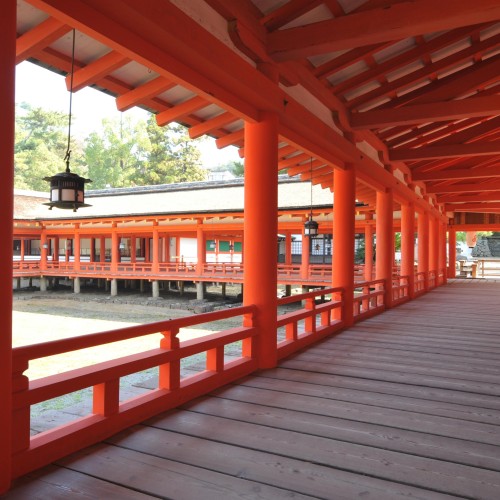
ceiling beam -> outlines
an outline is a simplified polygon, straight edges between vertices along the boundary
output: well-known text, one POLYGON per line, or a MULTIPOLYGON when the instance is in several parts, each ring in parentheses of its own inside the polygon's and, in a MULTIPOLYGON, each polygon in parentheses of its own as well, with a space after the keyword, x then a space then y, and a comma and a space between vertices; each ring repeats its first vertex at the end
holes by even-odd
POLYGON ((400 148, 389 151, 389 156, 391 161, 410 161, 428 159, 447 158, 471 156, 495 155, 500 154, 500 141, 464 144, 455 144, 443 146, 431 146, 413 149, 406 149, 400 148))
POLYGON ((203 97, 195 96, 181 103, 182 104, 175 105, 170 109, 157 114, 156 117, 156 121, 158 126, 163 126, 167 125, 172 122, 180 119, 184 116, 210 105, 203 97))
POLYGON ((260 23, 270 31, 278 29, 315 8, 320 4, 323 3, 323 0, 290 0, 289 2, 278 8, 272 11, 261 19, 260 18, 260 23))
POLYGON ((427 194, 448 193, 480 192, 495 191, 500 191, 500 181, 490 182, 471 183, 465 184, 439 185, 435 185, 427 186, 426 189, 427 194))
POLYGON ((498 20, 500 16, 500 3, 496 0, 477 0, 473 2, 469 0, 421 0, 417 2, 404 2, 344 16, 303 26, 275 31, 268 36, 268 51, 275 60, 280 61, 308 57, 314 55, 359 47, 372 44, 404 39, 413 36, 453 29, 465 26, 498 20))
POLYGON ((125 111, 137 105, 142 103, 149 98, 154 97, 174 87, 176 84, 160 76, 141 85, 128 92, 121 94, 116 100, 117 109, 120 111, 125 111))
POLYGON ((425 56, 431 53, 453 44, 460 40, 464 40, 473 33, 478 32, 487 25, 483 24, 479 26, 469 26, 448 32, 430 40, 420 43, 414 47, 404 51, 400 54, 390 58, 383 62, 374 65, 369 69, 347 79, 335 85, 332 89, 337 95, 348 90, 350 91, 373 80, 375 80, 402 67, 409 65, 413 61, 419 61, 425 56))
POLYGON ((484 209, 485 211, 492 210, 500 210, 500 202, 487 202, 485 203, 473 203, 451 204, 445 204, 443 209, 447 212, 460 212, 475 211, 479 211, 484 209))
POLYGON ((211 119, 207 120, 203 122, 198 125, 193 126, 189 128, 188 132, 191 139, 195 139, 211 132, 219 128, 227 125, 238 120, 239 119, 229 112, 224 112, 211 119))
MULTIPOLYGON (((376 99, 396 93, 405 88, 408 88, 428 79, 435 75, 445 71, 461 63, 468 62, 471 58, 475 58, 493 47, 497 47, 500 42, 500 35, 496 35, 480 42, 474 44, 449 56, 428 64, 397 79, 387 82, 372 90, 348 101, 348 107, 351 108, 359 107, 376 99)), ((447 93, 438 100, 445 101, 456 96, 456 93, 447 93)), ((424 92, 427 85, 418 88, 424 92)), ((439 99, 433 99, 434 103, 439 99)))
POLYGON ((218 149, 222 149, 228 146, 233 145, 238 146, 244 139, 244 129, 240 129, 240 130, 230 133, 220 138, 216 139, 216 145, 218 149))
POLYGON ((130 62, 130 58, 115 51, 111 51, 105 55, 74 72, 72 83, 71 80, 71 74, 66 75, 66 83, 67 89, 76 92, 87 86, 94 84, 101 79, 121 67, 130 62))
POLYGON ((430 181, 447 180, 470 179, 475 179, 496 177, 500 177, 500 169, 497 165, 492 167, 478 168, 474 169, 468 168, 445 170, 425 172, 414 172, 411 178, 415 181, 430 181))
POLYGON ((51 44, 72 30, 69 26, 56 19, 50 17, 17 38, 16 43, 16 64, 17 64, 31 57, 38 52, 51 44))
POLYGON ((350 121, 353 129, 363 129, 367 128, 372 129, 412 124, 461 119, 485 116, 491 116, 500 114, 500 95, 492 95, 484 97, 475 97, 467 99, 457 100, 428 104, 412 105, 394 109, 376 110, 352 114, 350 121))
POLYGON ((489 192, 480 194, 476 193, 467 195, 452 193, 437 195, 437 199, 439 203, 449 204, 458 203, 472 203, 484 201, 485 202, 500 202, 500 191, 495 192, 489 192))

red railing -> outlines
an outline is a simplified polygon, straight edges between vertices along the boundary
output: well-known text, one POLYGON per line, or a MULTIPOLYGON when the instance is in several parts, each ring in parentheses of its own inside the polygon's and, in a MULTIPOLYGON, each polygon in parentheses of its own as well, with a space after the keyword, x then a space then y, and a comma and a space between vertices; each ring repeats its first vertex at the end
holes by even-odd
POLYGON ((415 273, 414 284, 414 292, 415 296, 421 295, 421 294, 425 293, 426 289, 425 291, 426 273, 424 272, 417 272, 415 273))
POLYGON ((343 325, 343 300, 344 290, 340 288, 331 288, 278 299, 278 307, 303 301, 303 307, 297 310, 279 315, 277 324, 279 332, 284 330, 284 338, 278 337, 278 359, 281 359, 302 348, 340 329, 343 325), (316 303, 319 297, 321 303, 316 303))
POLYGON ((392 283, 392 299, 393 301, 392 305, 397 305, 406 301, 410 299, 409 292, 409 276, 393 276, 392 283))
POLYGON ((13 268, 14 274, 20 275, 24 273, 30 273, 36 271, 38 275, 40 268, 40 261, 13 261, 13 268))
POLYGON ((278 264, 277 268, 278 276, 288 278, 300 278, 302 269, 300 264, 278 264))
POLYGON ((356 283, 354 292, 353 305, 354 322, 357 322, 379 313, 385 309, 384 297, 385 293, 385 280, 371 280, 373 281, 368 281, 356 283))
POLYGON ((13 476, 16 477, 43 466, 67 454, 99 441, 125 428, 248 374, 257 368, 255 348, 256 331, 253 326, 254 306, 247 306, 204 314, 38 344, 13 349, 13 476), (23 373, 28 367, 31 360, 148 335, 156 332, 162 336, 158 348, 31 381, 23 373), (30 407, 35 404, 74 392, 92 386, 93 409, 92 413, 69 423, 30 437, 30 407), (154 367, 159 367, 159 379, 157 388, 146 393, 121 402, 119 396, 119 382, 122 377, 154 367), (180 343, 176 336, 181 328, 239 316, 243 317, 244 326, 234 328, 180 343), (182 378, 180 370, 181 360, 199 353, 206 353, 206 369, 200 373, 182 378), (224 358, 224 346, 241 341, 241 356, 226 362, 224 358))
POLYGON ((436 287, 438 284, 437 271, 435 270, 429 270, 428 275, 428 288, 429 290, 436 287))
POLYGON ((203 265, 203 275, 207 277, 238 277, 240 280, 243 276, 244 272, 243 268, 243 264, 239 263, 208 263, 203 265))

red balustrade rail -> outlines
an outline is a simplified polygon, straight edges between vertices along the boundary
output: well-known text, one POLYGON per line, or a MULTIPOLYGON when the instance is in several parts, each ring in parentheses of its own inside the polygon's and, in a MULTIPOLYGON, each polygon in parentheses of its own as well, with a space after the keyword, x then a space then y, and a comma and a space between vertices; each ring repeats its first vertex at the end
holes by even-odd
POLYGON ((315 264, 309 266, 309 277, 315 279, 313 278, 327 280, 331 282, 332 274, 332 265, 319 265, 315 264))
POLYGON ((344 292, 343 288, 330 288, 278 299, 278 307, 302 301, 304 305, 298 310, 279 315, 277 323, 278 331, 285 329, 285 339, 278 339, 278 359, 281 359, 302 348, 340 329, 344 325, 343 316, 343 300, 344 292), (317 298, 322 301, 318 305, 317 298))
POLYGON ((393 306, 397 305, 406 301, 410 299, 409 292, 409 276, 403 276, 393 276, 392 283, 392 292, 393 306))
POLYGON ((283 277, 293 278, 297 278, 301 276, 301 271, 302 269, 300 264, 278 264, 277 268, 278 276, 283 277))
POLYGON ((246 306, 176 319, 15 348, 13 352, 13 477, 17 477, 91 444, 95 443, 121 430, 248 374, 257 368, 255 344, 257 330, 252 326, 256 306, 246 306), (144 336, 158 332, 161 336, 158 348, 31 381, 23 373, 28 367, 30 360, 144 336), (92 413, 69 423, 30 437, 30 407, 35 404, 92 386, 93 408, 92 413), (119 378, 154 367, 159 367, 158 387, 148 393, 120 402, 119 395, 119 378), (180 343, 176 336, 181 328, 239 316, 243 318, 243 326, 234 328, 180 343), (181 378, 180 360, 199 353, 206 353, 206 369, 200 373, 181 378), (224 357, 224 346, 242 341, 241 356, 226 363, 224 357))
POLYGON ((414 292, 415 296, 418 296, 426 292, 425 291, 426 273, 424 272, 417 272, 416 274, 415 272, 414 288, 414 292))
POLYGON ((355 284, 353 303, 354 322, 357 322, 379 313, 385 310, 384 296, 385 294, 385 279, 360 282, 355 284))
POLYGON ((207 263, 203 265, 203 275, 209 277, 237 277, 241 279, 244 273, 244 269, 243 264, 239 263, 207 263))
POLYGON ((24 273, 22 272, 30 273, 28 272, 39 271, 40 269, 40 261, 13 261, 13 269, 14 273, 20 275, 24 273))
POLYGON ((438 284, 437 270, 429 270, 428 275, 428 289, 430 289, 435 288, 438 284))

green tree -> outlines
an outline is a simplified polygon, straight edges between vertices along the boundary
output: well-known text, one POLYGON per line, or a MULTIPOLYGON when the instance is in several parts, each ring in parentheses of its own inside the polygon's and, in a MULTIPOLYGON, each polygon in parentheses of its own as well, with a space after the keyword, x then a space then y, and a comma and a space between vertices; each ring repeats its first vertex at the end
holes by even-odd
MULTIPOLYGON (((68 117, 62 112, 48 111, 38 107, 33 109, 29 104, 23 103, 16 107, 16 137, 14 163, 15 167, 14 174, 14 184, 16 188, 48 191, 48 183, 42 179, 46 176, 51 176, 65 169, 64 159, 67 147, 67 135, 68 117)), ((73 140, 71 144, 72 152, 72 166, 76 166, 80 175, 85 175, 86 171, 83 165, 81 147, 77 141, 73 140)))
POLYGON ((189 138, 186 128, 177 124, 172 124, 166 127, 158 127, 154 115, 150 115, 147 125, 147 133, 149 146, 143 149, 146 160, 135 173, 134 180, 137 184, 164 184, 197 181, 206 179, 206 173, 201 164, 201 154, 197 146, 198 141, 194 141, 189 138))
POLYGON ((230 170, 236 178, 237 177, 243 177, 244 175, 244 162, 242 161, 233 161, 230 166, 230 170))
POLYGON ((101 189, 109 186, 114 187, 126 187, 134 184, 136 173, 142 170, 145 159, 145 149, 150 148, 145 131, 145 122, 133 123, 129 117, 124 120, 116 120, 104 119, 102 123, 102 132, 93 132, 86 138, 84 151, 85 160, 88 165, 88 173, 93 182, 92 189, 101 189))

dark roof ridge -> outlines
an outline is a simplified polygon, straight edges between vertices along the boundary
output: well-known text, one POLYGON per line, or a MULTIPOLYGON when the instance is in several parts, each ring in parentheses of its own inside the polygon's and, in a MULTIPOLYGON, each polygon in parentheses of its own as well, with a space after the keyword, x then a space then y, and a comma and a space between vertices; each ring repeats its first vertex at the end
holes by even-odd
MULTIPOLYGON (((95 190, 86 190, 86 197, 117 196, 135 194, 145 194, 166 192, 208 189, 219 187, 238 187, 244 185, 244 178, 243 177, 227 180, 200 181, 144 186, 114 188, 110 188, 95 190)), ((301 182, 299 177, 292 178, 285 174, 277 176, 279 184, 301 182)))

